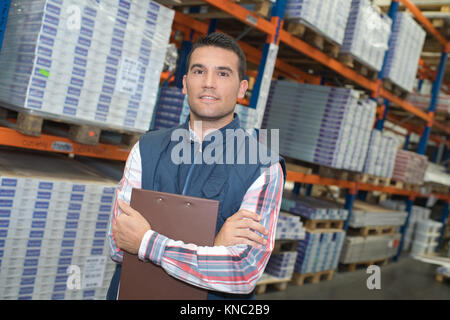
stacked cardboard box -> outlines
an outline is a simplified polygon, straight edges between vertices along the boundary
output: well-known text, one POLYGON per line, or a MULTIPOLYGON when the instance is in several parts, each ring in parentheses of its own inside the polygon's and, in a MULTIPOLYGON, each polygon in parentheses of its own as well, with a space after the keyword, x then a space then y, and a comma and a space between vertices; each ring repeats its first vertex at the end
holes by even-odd
POLYGON ((383 135, 380 130, 372 130, 366 159, 364 165, 363 172, 369 174, 380 177, 391 178, 393 173, 398 147, 398 142, 395 138, 383 135))
POLYGON ((340 53, 346 53, 350 54, 363 64, 369 66, 376 71, 380 71, 382 66, 386 50, 388 49, 388 43, 391 30, 391 20, 387 15, 380 13, 378 8, 372 7, 369 0, 352 0, 350 14, 347 22, 343 44, 340 49, 340 53))
POLYGON ((395 256, 398 250, 398 245, 401 238, 401 234, 385 234, 387 235, 370 236, 364 237, 360 236, 350 237, 346 237, 342 256, 340 262, 345 264, 362 262, 366 262, 385 259, 395 256))
POLYGON ((297 249, 297 258, 294 270, 300 274, 317 272, 335 269, 338 263, 344 241, 345 233, 343 230, 331 229, 324 229, 323 231, 319 230, 313 231, 307 230, 305 239, 300 241, 299 241, 297 249))
POLYGON ((348 210, 344 209, 342 205, 336 203, 328 200, 296 195, 292 193, 285 193, 282 200, 281 209, 290 213, 309 219, 317 220, 321 219, 326 220, 345 220, 348 215, 348 210))
POLYGON ((440 232, 444 224, 428 219, 425 220, 420 220, 416 222, 414 236, 414 240, 412 243, 411 254, 416 255, 429 254, 434 252, 438 244, 438 240, 440 236, 440 232))
POLYGON ((163 68, 170 35, 174 12, 152 1, 139 1, 111 0, 98 1, 84 0, 12 0, 3 46, 0 56, 0 99, 16 107, 20 111, 32 111, 37 114, 46 117, 93 124, 104 127, 143 132, 149 129, 157 96, 160 75, 163 68))
POLYGON ((350 10, 351 0, 324 0, 320 1, 308 0, 288 0, 286 4, 286 9, 285 18, 299 21, 306 24, 340 45, 343 43, 344 35, 347 22, 350 10))
POLYGON ((78 162, 65 157, 38 153, 20 152, 1 149, 0 154, 0 299, 104 299, 115 265, 109 258, 107 235, 109 218, 111 213, 114 199, 116 182, 105 178, 78 162), (76 286, 77 281, 81 287, 76 286))
POLYGON ((262 128, 273 129, 279 129, 279 150, 280 154, 296 159, 319 164, 335 168, 356 171, 362 170, 366 156, 371 132, 370 128, 374 119, 376 107, 376 103, 368 99, 359 99, 359 93, 351 89, 297 83, 286 81, 273 81, 265 114, 262 128))
POLYGON ((384 73, 384 77, 390 80, 395 84, 407 91, 412 92, 413 87, 416 76, 419 60, 425 39, 426 33, 413 18, 410 13, 404 12, 398 12, 396 16, 396 20, 392 34, 391 41, 384 73))
POLYGON ((276 240, 281 239, 280 240, 284 239, 297 240, 303 239, 305 235, 305 229, 301 221, 300 222, 300 217, 290 214, 286 212, 280 211, 277 224, 276 233, 276 240))
POLYGON ((418 185, 422 185, 424 181, 424 177, 428 166, 428 160, 426 156, 415 153, 415 152, 403 150, 398 150, 396 157, 395 164, 392 176, 392 179, 404 182, 410 184, 418 185))

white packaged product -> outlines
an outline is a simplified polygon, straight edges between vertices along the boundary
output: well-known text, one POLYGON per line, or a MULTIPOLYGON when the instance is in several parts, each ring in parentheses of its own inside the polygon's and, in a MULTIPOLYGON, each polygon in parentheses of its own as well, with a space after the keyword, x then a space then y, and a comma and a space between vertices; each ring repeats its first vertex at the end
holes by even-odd
POLYGON ((100 1, 82 0, 13 0, 9 13, 3 46, 0 56, 0 100, 8 103, 20 111, 29 111, 44 117, 94 124, 102 127, 141 132, 148 131, 153 113, 161 72, 163 68, 170 35, 174 12, 152 1, 104 0, 100 1))

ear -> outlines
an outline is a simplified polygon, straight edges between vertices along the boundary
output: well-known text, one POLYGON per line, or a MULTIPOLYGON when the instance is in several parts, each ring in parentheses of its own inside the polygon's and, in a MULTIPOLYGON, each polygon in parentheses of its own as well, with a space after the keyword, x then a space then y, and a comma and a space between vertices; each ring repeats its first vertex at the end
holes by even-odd
POLYGON ((183 84, 182 93, 186 95, 187 93, 186 78, 188 76, 184 75, 183 78, 183 84))
POLYGON ((239 87, 238 98, 241 99, 245 97, 245 94, 248 88, 248 81, 246 80, 242 80, 240 83, 239 87))

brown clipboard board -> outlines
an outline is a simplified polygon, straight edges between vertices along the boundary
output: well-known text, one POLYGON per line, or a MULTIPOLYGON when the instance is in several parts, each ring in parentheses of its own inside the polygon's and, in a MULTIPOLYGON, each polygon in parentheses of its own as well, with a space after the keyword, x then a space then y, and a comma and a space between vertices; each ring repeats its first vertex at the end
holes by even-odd
MULTIPOLYGON (((215 235, 219 205, 219 201, 168 193, 133 188, 131 198, 130 206, 142 214, 149 222, 153 230, 173 240, 180 240, 186 243, 193 243, 200 246, 213 246, 215 235)), ((118 298, 120 300, 206 300, 208 291, 179 280, 167 274, 162 267, 158 266, 151 262, 143 262, 135 255, 124 252, 118 298)))

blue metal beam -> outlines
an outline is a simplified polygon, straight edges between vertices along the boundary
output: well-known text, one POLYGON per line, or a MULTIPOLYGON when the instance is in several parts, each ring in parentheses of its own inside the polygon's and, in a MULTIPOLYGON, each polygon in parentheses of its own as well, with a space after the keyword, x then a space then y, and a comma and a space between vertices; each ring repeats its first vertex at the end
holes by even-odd
POLYGON ((388 16, 392 19, 391 32, 388 42, 388 50, 386 50, 383 61, 382 67, 379 73, 378 72, 378 77, 379 79, 383 79, 385 68, 387 64, 387 60, 389 53, 393 36, 393 31, 395 26, 397 13, 398 11, 399 4, 398 0, 392 0, 391 3, 388 13, 388 16))
MULTIPOLYGON (((446 52, 442 52, 439 66, 437 72, 436 78, 433 84, 430 105, 428 111, 430 113, 434 113, 436 108, 440 90, 445 72, 447 59, 448 55, 446 52)), ((431 130, 431 128, 428 123, 420 139, 418 148, 417 153, 424 155, 426 153, 426 149, 429 137, 431 130)))
POLYGON ((7 23, 8 15, 11 2, 11 0, 2 0, 0 4, 0 51, 1 51, 4 35, 7 23))
POLYGON ((405 234, 408 226, 413 204, 414 204, 414 200, 409 198, 406 201, 406 209, 407 215, 406 220, 404 224, 401 228, 401 238, 396 256, 392 259, 395 261, 398 261, 399 256, 400 257, 403 247, 405 234))
POLYGON ((346 189, 346 195, 345 199, 346 199, 344 207, 347 211, 348 209, 348 216, 344 224, 344 228, 345 232, 348 228, 348 226, 352 213, 353 205, 356 198, 356 194, 349 189, 346 189))
MULTIPOLYGON (((267 35, 266 39, 266 43, 264 45, 256 79, 252 91, 252 95, 251 95, 249 107, 256 109, 264 73, 270 46, 268 42, 269 39, 267 35)), ((278 0, 272 5, 271 16, 274 17, 279 17, 281 21, 284 17, 284 15, 286 4, 286 0, 278 0)), ((277 30, 274 41, 276 42, 278 38, 279 30, 277 30)))
POLYGON ((404 147, 403 145, 403 150, 408 150, 408 149, 410 138, 411 133, 409 133, 405 136, 404 147))
POLYGON ((449 213, 450 202, 447 201, 444 206, 440 222, 444 225, 443 226, 441 230, 439 239, 438 240, 438 246, 436 247, 436 251, 437 251, 441 243, 444 233, 448 219, 449 213))
POLYGON ((208 32, 208 34, 216 32, 218 24, 218 20, 216 19, 211 19, 209 23, 208 32))

